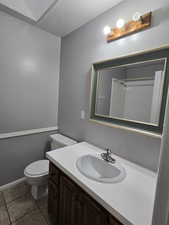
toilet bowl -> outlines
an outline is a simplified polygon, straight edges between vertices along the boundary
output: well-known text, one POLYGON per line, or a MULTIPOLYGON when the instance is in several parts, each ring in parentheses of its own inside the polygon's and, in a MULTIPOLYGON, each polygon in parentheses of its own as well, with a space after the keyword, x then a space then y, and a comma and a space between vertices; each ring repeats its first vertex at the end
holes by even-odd
MULTIPOLYGON (((25 168, 24 173, 26 180, 29 185, 31 185, 31 193, 34 199, 36 200, 41 198, 47 195, 48 188, 48 183, 49 165, 49 161, 47 160, 39 160, 30 164, 25 168)), ((55 150, 59 148, 71 145, 78 143, 77 142, 67 137, 60 134, 50 135, 51 143, 51 150, 55 150)))

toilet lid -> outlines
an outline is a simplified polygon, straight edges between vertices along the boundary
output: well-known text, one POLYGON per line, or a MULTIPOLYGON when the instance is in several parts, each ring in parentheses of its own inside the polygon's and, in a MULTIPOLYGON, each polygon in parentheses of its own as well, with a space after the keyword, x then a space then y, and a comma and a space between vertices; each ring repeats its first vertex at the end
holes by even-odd
POLYGON ((31 176, 45 175, 48 174, 49 170, 49 161, 47 160, 41 160, 34 162, 27 166, 25 169, 26 174, 30 175, 31 176))

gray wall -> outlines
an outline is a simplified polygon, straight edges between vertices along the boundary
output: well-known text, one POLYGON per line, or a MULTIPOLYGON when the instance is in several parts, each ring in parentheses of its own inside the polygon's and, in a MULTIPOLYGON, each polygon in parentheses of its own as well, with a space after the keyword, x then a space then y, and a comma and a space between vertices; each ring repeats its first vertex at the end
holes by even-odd
POLYGON ((17 179, 24 177, 24 170, 25 168, 28 164, 37 160, 43 159, 45 156, 45 152, 49 151, 50 149, 50 140, 49 135, 51 134, 58 133, 53 131, 54 132, 48 132, 44 133, 25 136, 11 138, 0 140, 0 186, 14 181, 17 179))
POLYGON ((109 117, 110 109, 111 92, 112 88, 112 78, 123 79, 124 79, 124 71, 123 69, 115 68, 113 69, 105 70, 101 70, 98 75, 97 82, 97 91, 96 108, 96 113, 99 114, 104 115, 108 115, 109 117))
MULTIPOLYGON (((0 12, 0 113, 0 128, 1 132, 9 131, 9 129, 18 129, 33 128, 33 121, 39 124, 35 124, 36 128, 54 126, 57 124, 57 108, 59 68, 59 44, 60 40, 56 37, 32 26, 0 12), (32 105, 32 107, 28 108, 26 102, 21 102, 21 95, 24 95, 35 104, 35 97, 38 102, 38 108, 36 105, 32 105), (27 59, 34 62, 36 66, 36 71, 29 71, 30 67, 25 67, 23 63, 24 59, 27 59), (5 95, 6 89, 8 86, 14 94, 17 93, 17 99, 12 99, 12 95, 10 96, 5 95), (3 107, 8 107, 5 112, 2 115, 3 107), (35 112, 34 109, 39 110, 45 110, 35 112), (9 113, 13 113, 9 119, 9 113), (2 126, 3 121, 6 123, 2 126), (28 113, 24 110, 28 109, 28 113), (27 118, 24 117, 26 113, 27 118), (17 117, 19 121, 15 120, 17 117), (36 90, 37 97, 35 94, 36 90), (2 97, 3 101, 3 106, 2 103, 2 97), (26 124, 24 123, 26 119, 26 124)), ((47 133, 37 134, 0 140, 0 185, 6 184, 24 176, 23 172, 26 165, 36 160, 44 157, 44 152, 49 149, 49 135, 57 132, 45 132, 47 133)))
POLYGON ((14 18, 4 13, 0 12, 0 133, 5 133, 31 129, 53 127, 57 125, 58 102, 59 84, 60 58, 60 38, 43 31, 14 18))
POLYGON ((136 65, 138 66, 132 67, 132 66, 126 69, 126 78, 128 79, 144 77, 149 77, 153 79, 148 81, 144 80, 140 82, 139 81, 135 81, 129 82, 126 89, 125 110, 125 118, 135 120, 151 123, 151 116, 153 97, 153 92, 155 84, 155 73, 160 70, 163 71, 164 69, 164 59, 163 61, 151 64, 151 63, 136 65))
POLYGON ((134 65, 132 68, 132 66, 126 69, 126 78, 129 79, 136 78, 140 78, 140 76, 145 77, 155 77, 155 72, 157 71, 164 70, 165 66, 165 62, 164 60, 160 62, 158 64, 158 61, 156 65, 155 63, 153 64, 148 64, 150 63, 145 64, 141 64, 134 67, 134 65))
POLYGON ((147 80, 149 81, 143 80, 145 81, 136 81, 128 82, 127 84, 125 97, 124 116, 127 119, 145 122, 147 123, 151 123, 151 112, 152 108, 153 92, 153 80, 147 80))
POLYGON ((96 19, 62 39, 61 58, 60 98, 59 105, 59 127, 62 132, 79 140, 85 140, 101 147, 111 147, 115 153, 137 163, 153 170, 157 168, 160 149, 160 140, 146 136, 96 124, 88 121, 89 117, 89 100, 90 78, 90 67, 93 62, 108 59, 142 50, 158 47, 169 43, 169 32, 167 28, 169 25, 169 0, 163 0, 157 1, 151 0, 147 1, 147 0, 138 1, 132 0, 126 0, 111 10, 96 18, 96 19), (104 36, 102 32, 104 26, 108 24, 114 27, 118 18, 121 17, 129 21, 134 12, 139 10, 141 14, 153 10, 153 24, 151 28, 141 32, 107 44, 104 36), (80 120, 80 110, 86 110, 87 116, 85 120, 80 120))
POLYGON ((97 78, 97 88, 96 92, 97 96, 96 101, 95 112, 98 114, 105 115, 109 115, 110 105, 111 90, 112 82, 112 72, 110 70, 106 70, 104 71, 100 71, 97 78))

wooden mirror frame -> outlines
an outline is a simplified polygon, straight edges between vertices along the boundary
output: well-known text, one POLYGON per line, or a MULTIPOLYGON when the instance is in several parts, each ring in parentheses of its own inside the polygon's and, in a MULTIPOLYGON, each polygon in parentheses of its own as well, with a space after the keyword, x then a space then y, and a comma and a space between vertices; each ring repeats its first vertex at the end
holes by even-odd
POLYGON ((111 59, 106 61, 98 62, 97 62, 92 65, 91 75, 91 79, 90 102, 90 121, 99 123, 100 124, 110 126, 112 127, 126 129, 132 131, 137 132, 156 137, 161 137, 163 131, 163 127, 165 112, 169 80, 169 46, 165 46, 160 48, 148 50, 149 51, 144 51, 116 58, 111 59), (166 59, 165 68, 164 81, 162 95, 162 99, 159 120, 159 122, 157 126, 152 124, 145 123, 129 120, 117 118, 112 118, 104 116, 98 115, 95 112, 96 95, 97 83, 97 75, 98 71, 104 69, 118 66, 126 64, 130 64, 135 63, 152 60, 164 59, 165 58, 166 59))

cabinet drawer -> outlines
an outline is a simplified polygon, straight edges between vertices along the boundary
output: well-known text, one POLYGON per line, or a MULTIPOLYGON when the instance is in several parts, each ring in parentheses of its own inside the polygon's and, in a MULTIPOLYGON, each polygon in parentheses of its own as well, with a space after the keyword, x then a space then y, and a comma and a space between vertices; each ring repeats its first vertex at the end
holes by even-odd
POLYGON ((56 167, 56 166, 51 163, 50 162, 49 173, 49 179, 54 183, 57 185, 59 185, 59 180, 60 172, 56 167))

